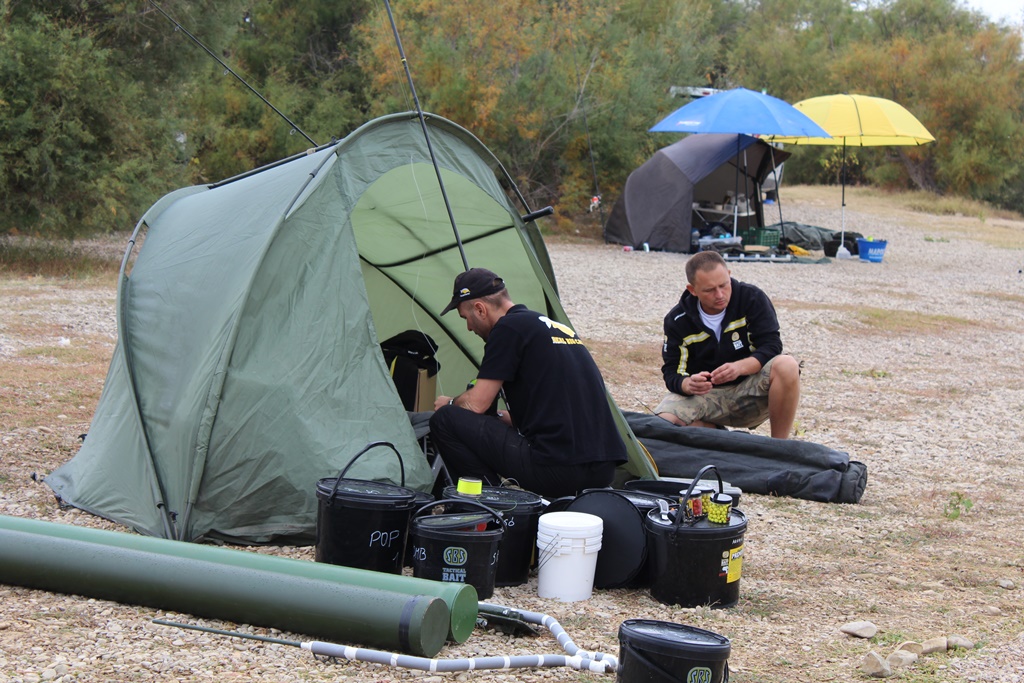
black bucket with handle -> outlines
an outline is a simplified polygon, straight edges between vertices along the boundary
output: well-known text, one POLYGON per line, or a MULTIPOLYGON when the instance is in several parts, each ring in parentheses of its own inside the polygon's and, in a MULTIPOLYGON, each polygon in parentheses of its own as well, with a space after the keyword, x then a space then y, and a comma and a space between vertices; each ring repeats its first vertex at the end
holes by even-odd
POLYGON ((413 513, 410 525, 410 533, 413 546, 413 573, 415 577, 445 582, 465 583, 475 586, 480 600, 492 597, 499 555, 499 547, 504 531, 502 513, 475 501, 450 499, 445 498, 422 506, 413 513), (425 511, 439 505, 457 503, 473 511, 445 514, 420 515, 425 511))
POLYGON ((317 484, 318 511, 317 515, 315 561, 394 574, 401 574, 410 517, 416 506, 418 492, 405 487, 404 465, 396 448, 391 443, 381 441, 371 443, 353 457, 337 477, 320 479, 317 484), (400 466, 402 486, 387 483, 345 478, 347 472, 354 462, 369 450, 380 446, 388 447, 394 452, 400 466))
POLYGON ((540 495, 524 490, 501 487, 482 487, 480 494, 464 494, 459 492, 455 486, 448 486, 443 491, 443 497, 478 502, 502 513, 504 529, 495 579, 495 586, 517 586, 527 582, 536 544, 539 517, 544 508, 543 500, 540 495))
MULTIPOLYGON (((713 522, 705 515, 695 515, 685 502, 692 494, 703 474, 711 470, 718 474, 714 466, 710 465, 701 470, 685 491, 681 491, 681 503, 677 506, 663 505, 647 514, 645 525, 649 540, 649 571, 651 596, 665 604, 686 607, 709 606, 715 608, 730 607, 738 602, 742 567, 744 535, 747 525, 746 515, 731 507, 722 523, 713 522)), ((724 489, 719 476, 719 493, 724 489)))
POLYGON ((731 651, 731 644, 728 638, 706 630, 668 622, 644 619, 630 619, 621 623, 619 630, 620 651, 617 683, 726 683, 729 679, 728 658, 731 651))

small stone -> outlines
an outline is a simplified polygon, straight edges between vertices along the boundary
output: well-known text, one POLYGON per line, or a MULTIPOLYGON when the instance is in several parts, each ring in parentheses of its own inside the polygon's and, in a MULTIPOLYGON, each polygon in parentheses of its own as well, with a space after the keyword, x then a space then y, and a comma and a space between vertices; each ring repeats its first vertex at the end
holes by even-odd
POLYGON ((999 607, 992 605, 983 608, 982 612, 987 615, 992 616, 999 616, 1002 614, 1002 610, 999 607))
POLYGON ((904 650, 919 656, 923 653, 923 649, 922 644, 914 641, 904 641, 897 646, 896 650, 904 650))
POLYGON ((914 664, 918 658, 917 654, 908 650, 903 650, 897 649, 886 658, 886 661, 892 669, 902 668, 914 664))
POLYGON ((947 649, 973 649, 975 646, 971 640, 959 635, 951 635, 947 637, 947 649))
POLYGON ((1002 588, 1008 590, 1014 590, 1015 586, 1013 581, 1009 579, 1000 579, 997 581, 997 585, 1002 588))
POLYGON ((840 628, 841 632, 861 638, 872 638, 877 632, 877 627, 872 623, 868 621, 855 621, 846 624, 840 628))
POLYGON ((41 677, 43 681, 50 681, 55 679, 57 675, 56 670, 48 668, 43 670, 41 677))
POLYGON ((871 651, 865 657, 860 666, 861 670, 871 676, 881 678, 893 676, 892 668, 888 662, 875 652, 871 651))
POLYGON ((941 590, 945 588, 944 584, 940 582, 934 581, 936 582, 926 582, 921 585, 925 588, 936 590, 941 590))
POLYGON ((947 640, 945 636, 940 636, 925 640, 922 644, 922 654, 930 654, 938 652, 945 652, 947 649, 947 640))

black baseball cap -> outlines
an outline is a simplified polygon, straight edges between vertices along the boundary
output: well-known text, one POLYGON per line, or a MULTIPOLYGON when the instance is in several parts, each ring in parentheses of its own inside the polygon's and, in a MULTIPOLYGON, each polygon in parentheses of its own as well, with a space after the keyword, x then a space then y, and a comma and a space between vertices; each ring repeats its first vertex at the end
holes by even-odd
POLYGON ((462 302, 487 296, 505 290, 504 281, 492 271, 482 268, 472 268, 457 275, 455 279, 452 299, 440 314, 441 316, 454 309, 462 302))

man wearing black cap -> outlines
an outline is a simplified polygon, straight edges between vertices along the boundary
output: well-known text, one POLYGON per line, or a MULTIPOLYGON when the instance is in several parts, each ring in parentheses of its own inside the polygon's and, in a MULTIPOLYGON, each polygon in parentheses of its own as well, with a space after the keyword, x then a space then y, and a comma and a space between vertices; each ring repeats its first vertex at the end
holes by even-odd
POLYGON ((453 296, 441 315, 455 309, 466 322, 467 329, 485 340, 485 351, 475 384, 457 397, 439 396, 430 423, 431 435, 452 477, 478 477, 487 485, 499 485, 503 479, 514 480, 523 488, 548 497, 572 495, 583 489, 610 485, 616 466, 627 460, 625 448, 612 417, 602 377, 591 355, 570 327, 512 302, 501 278, 487 269, 473 268, 456 276, 453 296), (489 414, 501 391, 508 409, 489 414))

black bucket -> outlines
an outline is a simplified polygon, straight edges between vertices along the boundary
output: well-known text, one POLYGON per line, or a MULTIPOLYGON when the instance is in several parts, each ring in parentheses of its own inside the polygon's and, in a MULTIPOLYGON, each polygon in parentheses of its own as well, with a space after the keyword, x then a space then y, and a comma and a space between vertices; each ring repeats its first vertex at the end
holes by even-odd
POLYGON ((617 683, 726 683, 729 677, 728 660, 732 646, 728 638, 706 630, 668 622, 642 619, 633 619, 622 622, 619 629, 620 650, 617 683))
MULTIPOLYGON (((645 524, 650 546, 649 553, 650 592, 652 597, 665 604, 686 607, 708 606, 716 608, 730 607, 738 602, 743 552, 743 539, 747 524, 746 516, 739 510, 731 509, 727 524, 717 524, 702 518, 694 518, 684 506, 677 506, 664 513, 656 509, 648 513, 645 524)), ((715 467, 709 466, 701 470, 701 474, 715 467)), ((701 478, 698 474, 690 488, 701 478)))
POLYGON ((477 502, 502 513, 505 528, 501 543, 495 581, 495 586, 517 586, 527 582, 536 544, 539 517, 544 508, 543 497, 529 491, 500 487, 482 487, 481 493, 477 495, 459 493, 454 485, 443 489, 443 497, 459 501, 463 500, 477 502))
MULTIPOLYGON (((419 509, 435 501, 435 496, 428 492, 421 492, 417 491, 414 503, 415 509, 419 509)), ((413 568, 413 543, 407 539, 403 563, 405 567, 413 568)), ((410 521, 411 523, 411 514, 410 521)))
POLYGON ((444 499, 424 505, 413 513, 410 533, 413 545, 413 572, 415 577, 445 582, 466 583, 475 586, 480 600, 493 596, 500 541, 504 532, 501 513, 474 501, 444 499), (434 506, 454 502, 481 509, 484 514, 476 512, 419 516, 423 511, 434 506))
POLYGON ((386 483, 344 478, 345 473, 358 458, 373 447, 386 446, 393 450, 400 463, 401 480, 404 485, 404 465, 398 452, 392 444, 385 442, 373 442, 353 457, 337 478, 324 478, 317 482, 318 511, 317 515, 315 561, 394 574, 401 574, 410 516, 415 508, 417 492, 402 486, 386 483))

